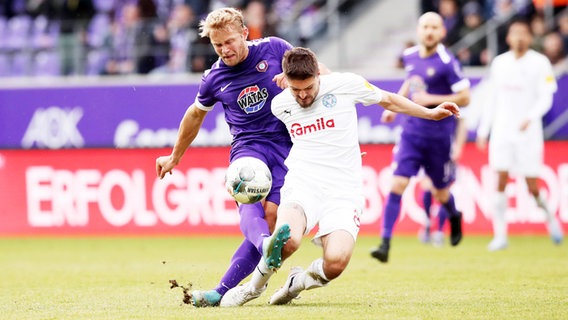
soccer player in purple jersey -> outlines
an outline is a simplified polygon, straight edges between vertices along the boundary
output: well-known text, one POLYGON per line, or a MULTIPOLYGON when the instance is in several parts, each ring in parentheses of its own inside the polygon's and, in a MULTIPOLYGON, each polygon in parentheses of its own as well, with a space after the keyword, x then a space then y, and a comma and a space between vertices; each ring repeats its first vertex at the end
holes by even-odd
POLYGON ((276 268, 280 267, 281 259, 281 250, 272 250, 277 247, 281 248, 289 237, 289 227, 284 225, 274 232, 274 236, 270 236, 270 226, 274 226, 277 208, 280 202, 280 191, 287 169, 284 163, 292 144, 286 128, 271 112, 271 99, 282 91, 281 87, 285 86, 285 80, 282 74, 281 60, 285 52, 293 46, 276 36, 247 42, 248 31, 241 12, 232 8, 220 8, 210 13, 200 24, 200 35, 209 39, 220 59, 203 74, 197 96, 194 102, 187 110, 180 124, 178 136, 171 155, 156 158, 157 175, 162 178, 179 163, 184 153, 196 136, 208 111, 218 102, 222 105, 233 139, 230 154, 230 161, 247 156, 258 158, 267 164, 271 171, 273 179, 272 189, 264 201, 253 204, 239 204, 240 227, 245 239, 233 256, 229 267, 219 284, 214 290, 192 292, 192 304, 197 307, 217 306, 223 294, 250 274, 263 256, 268 266, 276 268))
MULTIPOLYGON (((384 263, 388 261, 392 231, 400 213, 402 194, 408 185, 411 177, 416 175, 421 167, 431 180, 433 185, 433 195, 443 206, 449 216, 451 231, 451 244, 455 247, 462 239, 462 215, 455 207, 454 199, 449 189, 455 177, 455 169, 451 157, 451 148, 456 129, 456 119, 452 117, 439 121, 433 121, 413 117, 409 117, 404 124, 402 133, 394 155, 392 185, 385 206, 382 233, 382 244, 371 252, 371 256, 384 263)), ((419 45, 406 49, 403 54, 403 61, 407 74, 406 79, 399 90, 399 94, 406 96, 418 104, 432 108, 443 101, 451 101, 460 106, 468 105, 470 95, 469 91, 470 83, 462 74, 459 62, 441 43, 446 33, 441 16, 433 12, 428 12, 419 17, 417 29, 419 45)), ((382 121, 389 122, 394 119, 395 113, 385 110, 382 116, 382 121)))

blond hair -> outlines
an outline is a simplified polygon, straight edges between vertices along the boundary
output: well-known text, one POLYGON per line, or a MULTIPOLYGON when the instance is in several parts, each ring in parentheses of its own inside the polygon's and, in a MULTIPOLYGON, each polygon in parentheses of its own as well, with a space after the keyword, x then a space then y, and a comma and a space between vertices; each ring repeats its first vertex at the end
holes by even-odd
POLYGON ((243 14, 238 10, 234 8, 227 7, 223 8, 217 9, 208 14, 206 18, 200 21, 199 25, 200 37, 210 37, 210 34, 212 31, 225 29, 233 29, 240 32, 245 27, 243 14))

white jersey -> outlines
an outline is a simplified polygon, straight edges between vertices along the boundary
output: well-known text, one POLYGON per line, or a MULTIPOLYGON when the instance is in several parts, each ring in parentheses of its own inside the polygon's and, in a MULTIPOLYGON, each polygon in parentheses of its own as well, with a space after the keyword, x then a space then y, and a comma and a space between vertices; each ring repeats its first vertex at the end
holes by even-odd
POLYGON ((557 89, 557 85, 551 64, 545 56, 533 50, 529 50, 518 60, 511 51, 498 56, 494 60, 490 68, 489 90, 488 99, 484 108, 478 133, 479 137, 486 137, 491 133, 489 145, 489 163, 492 168, 498 171, 510 171, 529 177, 535 177, 539 176, 543 161, 543 152, 544 144, 542 124, 542 118, 552 105, 553 95, 557 89), (521 124, 530 119, 530 124, 526 130, 521 131, 521 124))
POLYGON ((362 163, 358 135, 358 121, 355 105, 360 102, 364 105, 375 104, 382 100, 382 91, 369 83, 362 77, 351 73, 334 73, 320 76, 320 85, 319 92, 312 105, 307 108, 302 108, 296 101, 288 88, 274 98, 272 102, 272 113, 285 124, 293 142, 292 148, 288 157, 285 162, 289 170, 288 175, 301 176, 302 180, 313 181, 327 189, 328 194, 340 194, 348 190, 350 194, 357 194, 362 192, 362 163))
POLYGON ((511 51, 507 52, 496 57, 492 63, 490 70, 489 86, 490 90, 478 132, 479 136, 486 137, 491 131, 491 140, 499 140, 511 142, 518 141, 542 141, 543 137, 542 126, 542 117, 551 107, 553 95, 557 89, 557 85, 551 64, 545 56, 533 50, 530 50, 518 60, 511 51), (521 122, 531 119, 531 124, 525 132, 520 131, 521 122))

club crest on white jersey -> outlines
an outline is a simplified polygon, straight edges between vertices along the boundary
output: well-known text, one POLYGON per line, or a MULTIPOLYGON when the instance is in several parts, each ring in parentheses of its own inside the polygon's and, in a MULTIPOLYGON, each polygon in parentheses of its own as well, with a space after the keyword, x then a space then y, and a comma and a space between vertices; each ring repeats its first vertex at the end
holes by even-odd
POLYGON ((331 94, 325 94, 322 98, 322 102, 323 106, 327 108, 331 108, 335 106, 337 103, 337 99, 335 95, 331 94))

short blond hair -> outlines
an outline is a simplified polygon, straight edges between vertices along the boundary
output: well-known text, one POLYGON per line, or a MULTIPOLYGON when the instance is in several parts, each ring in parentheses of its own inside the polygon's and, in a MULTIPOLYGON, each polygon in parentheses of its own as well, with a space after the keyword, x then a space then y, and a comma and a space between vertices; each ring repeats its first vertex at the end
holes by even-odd
POLYGON ((226 7, 217 9, 209 13, 206 18, 200 21, 199 25, 200 37, 209 37, 211 32, 215 30, 228 29, 232 28, 240 32, 245 27, 244 22, 244 18, 242 12, 234 8, 226 7))

